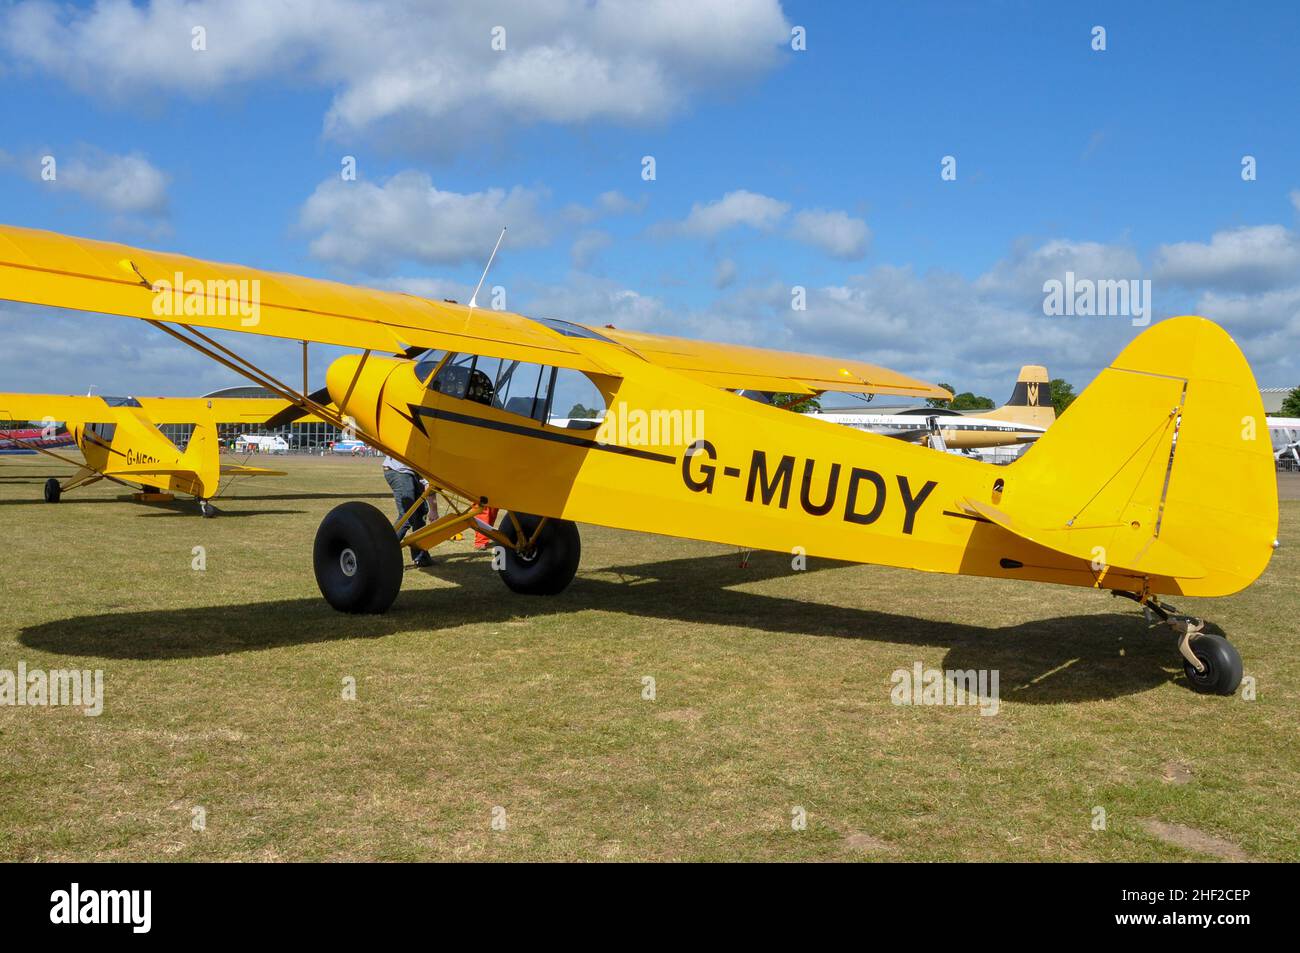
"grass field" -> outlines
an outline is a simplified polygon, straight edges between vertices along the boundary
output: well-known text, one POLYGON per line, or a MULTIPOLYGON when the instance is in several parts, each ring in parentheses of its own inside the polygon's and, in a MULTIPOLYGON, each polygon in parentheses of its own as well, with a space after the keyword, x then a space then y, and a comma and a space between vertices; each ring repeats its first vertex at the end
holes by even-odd
POLYGON ((1135 607, 1103 593, 810 561, 807 572, 792 572, 788 555, 759 554, 743 569, 733 548, 583 527, 584 560, 574 585, 554 599, 512 596, 467 542, 443 546, 431 571, 408 570, 402 594, 388 615, 357 619, 332 612, 318 595, 310 567, 311 538, 327 509, 349 498, 391 505, 376 460, 287 459, 288 477, 236 484, 219 502, 220 517, 200 520, 191 504, 139 505, 111 484, 69 494, 57 507, 39 502, 42 481, 63 467, 37 458, 0 458, 0 669, 103 669, 105 702, 99 718, 68 708, 0 706, 0 860, 650 859, 717 860, 1294 860, 1300 857, 1300 664, 1296 660, 1300 502, 1282 503, 1281 548, 1261 581, 1235 598, 1178 603, 1219 623, 1240 648, 1257 700, 1200 696, 1187 689, 1171 636, 1148 633, 1135 607), (976 708, 892 705, 891 672, 924 667, 1000 669, 1002 710, 986 718, 976 708), (806 810, 806 830, 791 829, 795 808, 806 810), (206 570, 192 569, 196 546, 206 552, 206 570), (1106 829, 1092 829, 1096 807, 1106 810, 1106 829), (643 677, 654 678, 655 699, 643 699, 643 677), (356 700, 343 699, 346 678, 356 679, 356 700))

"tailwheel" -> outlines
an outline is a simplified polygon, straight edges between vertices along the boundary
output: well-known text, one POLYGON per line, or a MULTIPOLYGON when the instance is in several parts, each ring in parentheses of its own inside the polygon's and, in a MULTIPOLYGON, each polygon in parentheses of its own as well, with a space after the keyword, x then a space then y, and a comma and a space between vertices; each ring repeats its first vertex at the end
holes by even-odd
POLYGON ((61 497, 61 486, 58 480, 54 478, 49 478, 44 485, 44 500, 48 503, 58 503, 61 497))
POLYGON ((199 500, 199 507, 202 517, 207 518, 215 517, 217 510, 208 500, 199 500))
POLYGON ((1188 657, 1184 661, 1184 669, 1192 689, 1203 694, 1233 695, 1243 678, 1243 664, 1239 653, 1223 636, 1202 632, 1191 636, 1184 652, 1185 657, 1188 652, 1202 665, 1199 671, 1188 657))
POLYGON ((1144 595, 1116 590, 1111 594, 1134 600, 1141 605, 1149 627, 1166 626, 1178 634, 1178 650, 1183 660, 1184 671, 1193 690, 1201 694, 1233 695, 1243 679, 1243 664, 1240 654, 1228 640, 1226 633, 1216 624, 1199 618, 1179 613, 1173 606, 1162 602, 1154 595, 1144 595))
POLYGON ((320 525, 315 539, 313 556, 316 581, 327 602, 337 610, 350 613, 377 614, 385 612, 395 600, 402 584, 403 564, 401 548, 388 518, 373 505, 355 501, 339 505, 330 511, 320 525))
POLYGON ((518 546, 504 549, 504 566, 498 571, 506 586, 516 593, 534 595, 555 595, 564 590, 575 576, 580 560, 581 547, 578 529, 572 521, 541 518, 533 515, 508 513, 502 516, 499 530, 513 542, 522 539, 518 546), (515 520, 523 534, 517 536, 515 520))

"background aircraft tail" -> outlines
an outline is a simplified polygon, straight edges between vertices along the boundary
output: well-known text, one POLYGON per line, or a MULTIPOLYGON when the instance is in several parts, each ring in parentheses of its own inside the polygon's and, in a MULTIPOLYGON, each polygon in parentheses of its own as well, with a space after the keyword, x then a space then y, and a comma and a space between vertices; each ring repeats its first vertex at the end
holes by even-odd
POLYGON ((187 469, 192 469, 196 476, 200 491, 195 494, 203 499, 209 499, 217 494, 220 476, 219 441, 215 422, 211 415, 203 415, 195 424, 192 434, 180 461, 187 469))
POLYGON ((1056 419, 1047 368, 1039 365, 1025 365, 1020 370, 1011 396, 1003 406, 991 411, 973 415, 984 418, 1045 428, 1051 425, 1056 419))
POLYGON ((1131 589, 1131 579, 1165 576, 1151 587, 1157 592, 1223 596, 1249 585, 1265 569, 1277 538, 1278 512, 1275 467, 1261 395, 1244 356, 1226 331, 1202 317, 1177 317, 1155 324, 1134 339, 1030 449, 1007 469, 1003 490, 986 503, 974 499, 973 505, 991 510, 991 520, 1033 541, 1106 567, 1098 586, 1131 589))

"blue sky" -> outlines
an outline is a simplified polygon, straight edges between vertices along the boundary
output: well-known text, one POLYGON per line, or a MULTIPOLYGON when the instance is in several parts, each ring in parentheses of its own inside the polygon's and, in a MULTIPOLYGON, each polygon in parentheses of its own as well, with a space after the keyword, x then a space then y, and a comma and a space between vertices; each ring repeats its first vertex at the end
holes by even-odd
MULTIPOLYGON (((496 3, 214 2, 0 4, 0 220, 280 270, 466 297, 502 223, 512 230, 490 280, 505 287, 512 311, 861 358, 1003 398, 1020 363, 1042 363, 1081 386, 1138 331, 1125 316, 1044 316, 1042 282, 1062 274, 1152 281, 1155 318, 1193 311, 1221 321, 1245 348, 1262 385, 1300 384, 1300 71, 1295 68, 1300 9, 1292 3, 1221 4, 842 3, 763 0, 496 3), (42 156, 58 159, 58 181, 40 180, 42 156), (339 179, 343 156, 357 157, 357 182, 339 179), (807 311, 790 310, 792 287, 807 288, 807 311), (940 179, 941 157, 956 157, 956 181, 940 179), (807 50, 791 50, 791 28, 806 28, 807 50), (492 27, 505 27, 506 50, 491 49, 492 27), (192 26, 205 29, 207 50, 192 50, 192 26), (656 180, 642 180, 644 155, 656 158, 656 180), (1256 157, 1256 179, 1242 180, 1245 155, 1256 157), (1093 50, 1093 27, 1106 28, 1106 50, 1093 50)), ((36 309, 3 307, 0 389, 191 393, 231 381, 125 319, 59 317, 36 309)), ((256 352, 277 368, 295 367, 293 346, 266 342, 256 352)))

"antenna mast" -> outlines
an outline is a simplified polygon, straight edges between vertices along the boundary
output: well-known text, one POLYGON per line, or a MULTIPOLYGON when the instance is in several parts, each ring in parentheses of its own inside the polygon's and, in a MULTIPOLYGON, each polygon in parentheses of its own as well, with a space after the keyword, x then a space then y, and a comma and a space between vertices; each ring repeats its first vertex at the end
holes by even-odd
POLYGON ((496 254, 500 247, 507 229, 503 227, 485 268, 472 296, 469 303, 469 308, 474 309, 477 305, 477 295, 481 289, 492 265, 496 254))

